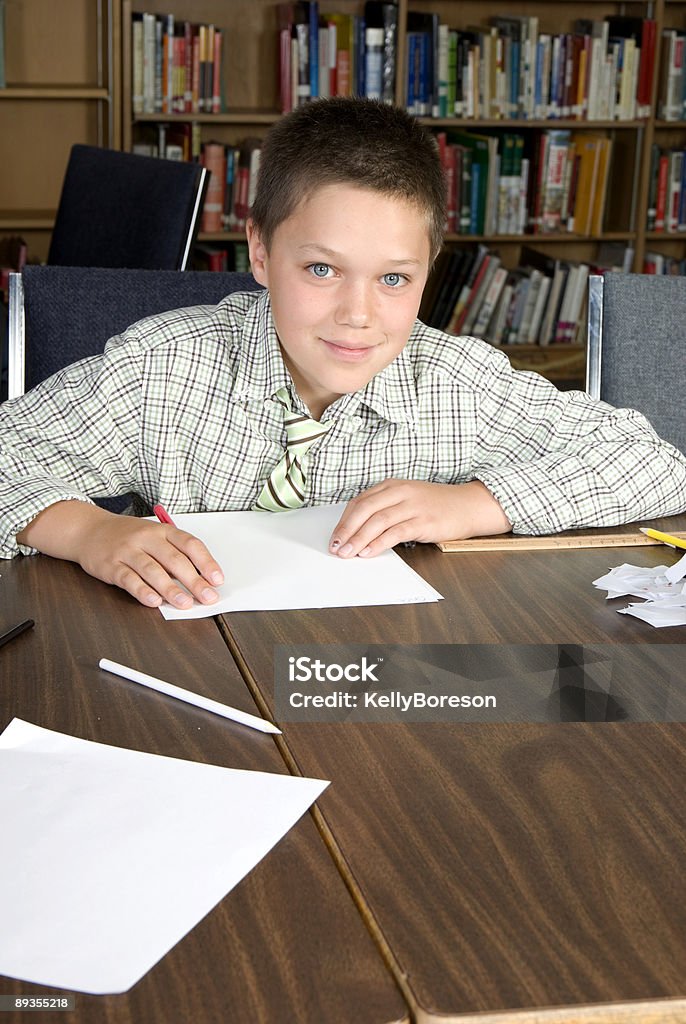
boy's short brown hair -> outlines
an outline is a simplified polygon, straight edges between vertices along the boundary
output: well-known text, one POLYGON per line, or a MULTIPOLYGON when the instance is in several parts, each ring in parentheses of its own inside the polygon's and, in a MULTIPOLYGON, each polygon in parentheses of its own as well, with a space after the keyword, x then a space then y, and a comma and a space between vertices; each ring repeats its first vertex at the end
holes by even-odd
POLYGON ((446 185, 435 138, 404 110, 375 100, 357 98, 337 97, 312 101, 284 116, 271 129, 263 145, 255 198, 250 215, 268 250, 277 227, 290 216, 299 203, 316 189, 331 184, 354 185, 407 201, 426 213, 432 261, 441 249, 446 217, 446 185))

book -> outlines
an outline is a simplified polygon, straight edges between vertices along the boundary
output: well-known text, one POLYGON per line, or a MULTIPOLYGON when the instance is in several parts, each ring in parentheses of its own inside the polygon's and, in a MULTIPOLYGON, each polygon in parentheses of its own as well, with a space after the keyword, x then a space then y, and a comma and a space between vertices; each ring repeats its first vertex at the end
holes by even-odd
POLYGON ((674 121, 681 119, 683 108, 684 51, 684 32, 674 28, 665 28, 662 32, 661 44, 660 77, 658 99, 658 114, 663 120, 674 121))
MULTIPOLYGON (((385 102, 394 103, 397 59, 398 7, 396 3, 367 0, 364 7, 364 18, 365 30, 381 30, 380 47, 380 78, 379 97, 385 102)), ((367 65, 369 61, 369 50, 365 53, 367 65)), ((369 81, 365 87, 369 96, 369 81)))
POLYGON ((444 329, 449 333, 457 334, 464 319, 465 311, 468 301, 480 282, 481 276, 485 270, 484 264, 489 254, 487 245, 480 244, 474 253, 464 281, 461 285, 457 299, 444 329))
POLYGON ((598 143, 599 147, 595 184, 591 208, 590 235, 598 235, 602 233, 611 164, 612 146, 612 140, 608 138, 601 138, 598 143))
POLYGON ((472 253, 467 249, 456 249, 451 252, 445 278, 436 297, 435 308, 432 319, 432 325, 441 329, 445 329, 459 296, 461 288, 465 280, 472 262, 472 253))
POLYGON ((457 329, 466 334, 471 334, 475 323, 479 315, 482 306, 496 272, 499 268, 501 261, 497 255, 489 253, 483 263, 467 302, 464 316, 457 329))
POLYGON ((223 144, 216 142, 206 142, 202 148, 201 161, 210 174, 201 221, 201 232, 218 232, 222 230, 222 216, 224 208, 224 200, 226 184, 226 158, 223 144))
POLYGON ((523 339, 526 343, 533 344, 538 343, 540 330, 544 313, 546 308, 549 294, 552 283, 552 277, 542 274, 540 280, 536 302, 533 311, 527 337, 523 339))
POLYGON ((194 247, 193 252, 193 268, 200 271, 223 272, 229 270, 228 259, 228 253, 226 248, 216 243, 202 242, 197 242, 194 247))
POLYGON ((553 339, 554 343, 571 343, 575 337, 589 271, 588 265, 581 263, 572 263, 569 267, 558 318, 555 327, 553 339))
POLYGON ((420 51, 419 82, 415 81, 415 108, 414 112, 420 115, 437 117, 439 112, 439 35, 440 19, 437 13, 408 10, 407 15, 407 33, 416 37, 420 51))
POLYGON ((556 327, 570 265, 561 260, 556 260, 547 306, 540 329, 539 338, 539 345, 547 345, 554 341, 556 327))
POLYGON ((540 233, 549 233, 560 232, 562 225, 562 211, 564 204, 565 183, 567 179, 567 156, 571 142, 571 131, 554 129, 545 133, 547 140, 540 211, 538 220, 540 233))
POLYGON ((574 133, 572 137, 579 163, 578 168, 574 207, 568 222, 568 230, 580 235, 589 235, 591 231, 594 208, 594 198, 598 174, 599 158, 604 137, 586 133, 574 133))
POLYGON ((523 306, 521 318, 517 330, 517 334, 515 339, 517 343, 528 343, 530 329, 543 275, 541 271, 532 268, 528 270, 529 282, 526 297, 523 306))
MULTIPOLYGON (((448 140, 453 144, 459 145, 469 153, 469 164, 471 180, 470 196, 463 194, 462 209, 469 208, 469 234, 485 234, 485 229, 489 194, 493 197, 493 184, 490 176, 494 175, 498 141, 497 137, 489 135, 458 131, 449 131, 448 140)), ((461 215, 460 230, 463 233, 463 223, 461 215)), ((464 174, 462 184, 464 190, 465 181, 464 174)))
POLYGON ((664 232, 666 228, 668 193, 669 165, 669 156, 668 152, 661 152, 659 157, 658 164, 656 194, 655 217, 654 228, 655 232, 664 232))
POLYGON ((245 227, 254 195, 257 173, 260 162, 262 139, 254 137, 248 137, 242 142, 239 148, 239 155, 237 168, 235 172, 235 182, 234 186, 235 198, 234 205, 235 227, 239 231, 245 227))
POLYGON ((498 266, 495 270, 491 279, 472 328, 472 333, 478 337, 483 337, 486 333, 509 273, 505 267, 498 266))

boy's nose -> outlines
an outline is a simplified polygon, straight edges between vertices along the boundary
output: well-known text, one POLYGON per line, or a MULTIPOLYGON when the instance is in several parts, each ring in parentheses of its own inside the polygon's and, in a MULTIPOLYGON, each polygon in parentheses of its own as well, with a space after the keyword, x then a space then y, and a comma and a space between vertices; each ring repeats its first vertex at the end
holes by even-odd
POLYGON ((336 314, 336 322, 340 324, 358 328, 366 327, 370 324, 372 316, 372 308, 373 300, 371 292, 371 287, 364 282, 350 282, 338 291, 338 304, 336 314))

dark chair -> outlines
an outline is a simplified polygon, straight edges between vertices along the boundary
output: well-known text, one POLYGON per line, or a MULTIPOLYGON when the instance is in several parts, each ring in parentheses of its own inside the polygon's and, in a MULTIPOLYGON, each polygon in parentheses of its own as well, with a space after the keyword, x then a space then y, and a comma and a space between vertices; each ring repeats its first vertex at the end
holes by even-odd
POLYGON ((61 266, 104 267, 180 270, 186 269, 199 224, 208 178, 206 169, 195 163, 158 159, 86 145, 73 145, 69 158, 48 255, 48 264, 61 266))
POLYGON ((241 290, 256 290, 261 288, 250 274, 37 266, 26 266, 23 271, 10 276, 9 381, 9 398, 16 397, 70 363, 102 351, 107 340, 141 318, 158 312, 200 304, 216 304, 224 295, 241 290))
POLYGON ((644 414, 661 437, 686 453, 686 278, 681 277, 611 273, 589 278, 589 304, 587 348, 586 390, 592 397, 601 399, 614 406, 635 408, 644 414))
MULTIPOLYGON (((262 290, 250 274, 63 267, 27 266, 22 272, 10 275, 9 377, 9 398, 16 397, 74 361, 102 352, 108 339, 143 317, 168 310, 203 304, 214 305, 230 292, 262 290), (25 361, 28 369, 25 382, 25 361)), ((123 512, 130 503, 131 495, 100 500, 96 503, 113 512, 123 512)))

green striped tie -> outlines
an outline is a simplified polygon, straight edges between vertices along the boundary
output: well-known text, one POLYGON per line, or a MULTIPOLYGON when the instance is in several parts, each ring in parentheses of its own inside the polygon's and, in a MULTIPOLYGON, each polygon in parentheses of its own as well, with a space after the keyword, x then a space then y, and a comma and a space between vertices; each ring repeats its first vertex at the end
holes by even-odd
POLYGON ((275 399, 284 407, 284 420, 287 438, 285 454, 273 470, 255 504, 254 509, 275 512, 301 507, 304 502, 306 459, 306 454, 311 445, 328 431, 332 423, 328 422, 321 423, 291 409, 287 388, 283 388, 276 392, 275 399))

